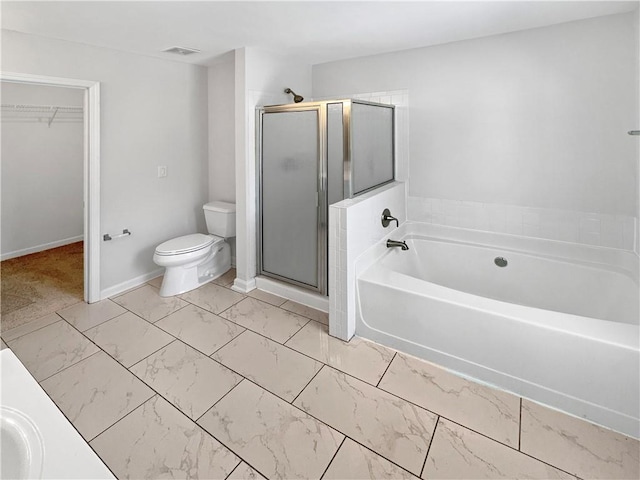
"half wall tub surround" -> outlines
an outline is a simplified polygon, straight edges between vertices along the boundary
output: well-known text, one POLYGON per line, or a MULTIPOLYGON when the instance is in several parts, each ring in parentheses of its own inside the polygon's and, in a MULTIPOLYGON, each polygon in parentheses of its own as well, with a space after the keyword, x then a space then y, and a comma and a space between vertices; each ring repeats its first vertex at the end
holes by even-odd
POLYGON ((394 106, 355 100, 332 100, 262 107, 258 111, 258 262, 258 273, 325 295, 328 289, 328 206, 364 193, 394 180, 394 106))
POLYGON ((394 238, 405 240, 410 248, 407 252, 378 245, 361 258, 357 266, 357 331, 359 335, 407 352, 469 376, 635 437, 640 438, 640 367, 638 257, 634 252, 613 249, 416 223, 404 223, 394 234, 394 238))

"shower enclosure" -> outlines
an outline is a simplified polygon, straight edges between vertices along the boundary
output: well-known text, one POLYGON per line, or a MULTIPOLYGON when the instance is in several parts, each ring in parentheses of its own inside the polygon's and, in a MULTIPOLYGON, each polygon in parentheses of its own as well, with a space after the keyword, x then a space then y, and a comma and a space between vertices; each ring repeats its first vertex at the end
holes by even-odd
POLYGON ((257 167, 258 179, 258 273, 327 295, 328 271, 328 206, 347 198, 351 198, 394 180, 394 106, 355 100, 332 100, 262 107, 258 109, 257 167))

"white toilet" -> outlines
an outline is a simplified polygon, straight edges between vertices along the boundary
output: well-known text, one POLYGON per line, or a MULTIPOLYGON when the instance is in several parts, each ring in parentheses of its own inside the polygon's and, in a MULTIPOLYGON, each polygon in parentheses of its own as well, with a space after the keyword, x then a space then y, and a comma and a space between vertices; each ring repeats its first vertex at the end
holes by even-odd
POLYGON ((176 295, 190 291, 222 275, 230 268, 231 262, 230 246, 224 239, 235 236, 235 204, 218 201, 213 201, 203 206, 208 231, 210 235, 197 233, 172 239, 160 244, 156 249, 152 260, 158 265, 166 268, 159 295, 165 297, 176 295))

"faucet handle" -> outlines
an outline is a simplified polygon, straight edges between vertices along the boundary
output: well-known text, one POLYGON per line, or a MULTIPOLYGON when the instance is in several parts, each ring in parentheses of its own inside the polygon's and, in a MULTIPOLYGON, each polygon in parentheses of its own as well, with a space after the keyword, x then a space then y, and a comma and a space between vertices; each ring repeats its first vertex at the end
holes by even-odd
POLYGON ((389 209, 385 208, 382 213, 381 220, 382 225, 384 228, 388 227, 391 222, 394 221, 396 222, 396 227, 398 227, 399 223, 398 219, 392 216, 389 209))

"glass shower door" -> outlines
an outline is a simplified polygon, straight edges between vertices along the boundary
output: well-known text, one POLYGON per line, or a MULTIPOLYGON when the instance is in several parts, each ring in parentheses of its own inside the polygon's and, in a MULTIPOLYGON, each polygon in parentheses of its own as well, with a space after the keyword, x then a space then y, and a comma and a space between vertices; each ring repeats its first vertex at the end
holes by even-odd
POLYGON ((319 189, 320 167, 319 140, 319 108, 306 110, 273 112, 265 112, 262 117, 262 143, 260 199, 261 211, 261 270, 263 274, 285 278, 312 288, 321 289, 318 268, 319 230, 319 189))

